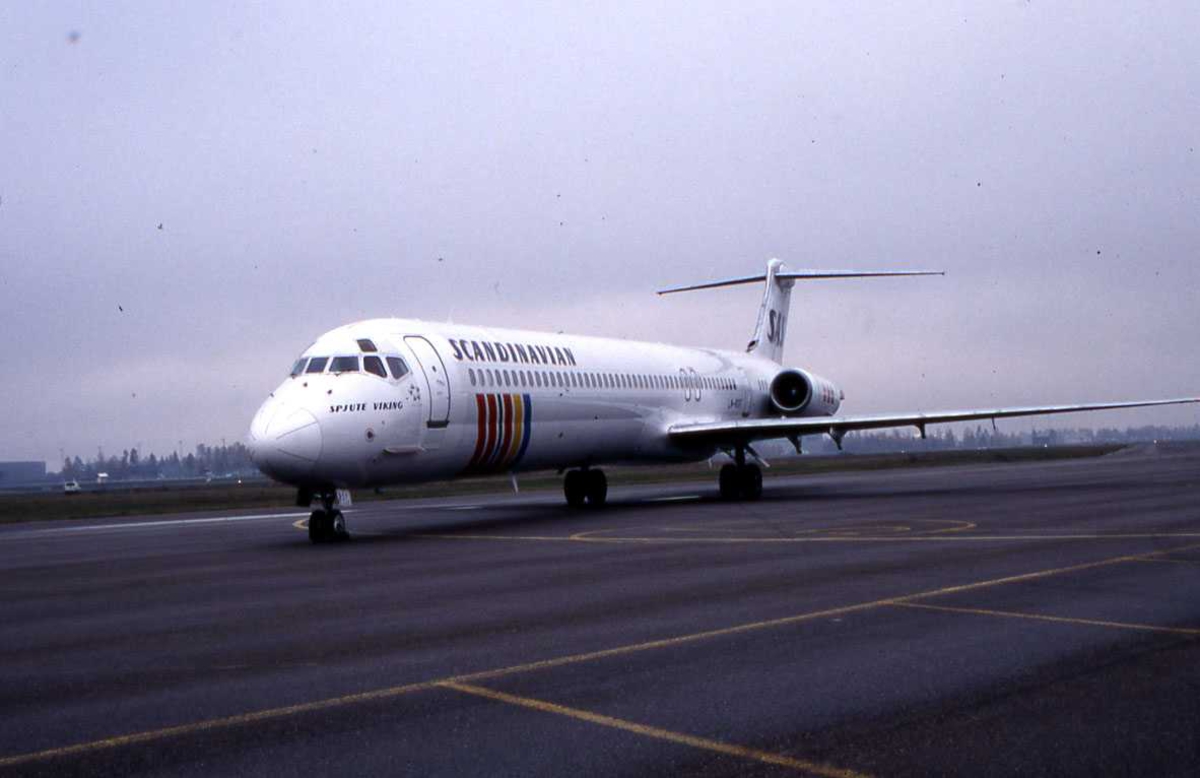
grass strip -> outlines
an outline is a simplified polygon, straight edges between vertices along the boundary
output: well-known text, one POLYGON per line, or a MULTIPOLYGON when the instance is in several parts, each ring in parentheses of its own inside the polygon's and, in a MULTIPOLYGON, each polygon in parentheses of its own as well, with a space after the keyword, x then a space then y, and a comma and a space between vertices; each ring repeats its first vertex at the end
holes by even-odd
MULTIPOLYGON (((105 489, 72 495, 57 493, 21 493, 0 495, 0 523, 130 517, 267 508, 284 509, 294 506, 295 488, 266 482, 247 482, 181 486, 169 484, 123 488, 120 483, 110 483, 105 489)), ((1015 462, 1028 462, 1100 456, 1119 450, 1121 445, 1058 446, 1056 447, 819 456, 807 456, 773 461, 767 476, 818 474, 822 473, 1015 462)), ((354 491, 355 502, 488 494, 512 489, 506 475, 354 491)), ((716 489, 717 468, 702 462, 682 465, 605 467, 611 485, 706 482, 716 489)), ((520 475, 521 491, 561 489, 561 477, 551 470, 520 475)))

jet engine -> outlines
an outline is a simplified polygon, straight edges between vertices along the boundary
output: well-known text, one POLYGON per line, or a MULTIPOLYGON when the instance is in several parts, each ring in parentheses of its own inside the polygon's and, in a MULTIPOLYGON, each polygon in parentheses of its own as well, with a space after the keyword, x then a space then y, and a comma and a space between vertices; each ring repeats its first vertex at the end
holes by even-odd
POLYGON ((775 410, 787 416, 826 416, 835 414, 844 396, 842 392, 833 382, 797 368, 790 368, 779 372, 771 382, 769 390, 770 401, 775 410))

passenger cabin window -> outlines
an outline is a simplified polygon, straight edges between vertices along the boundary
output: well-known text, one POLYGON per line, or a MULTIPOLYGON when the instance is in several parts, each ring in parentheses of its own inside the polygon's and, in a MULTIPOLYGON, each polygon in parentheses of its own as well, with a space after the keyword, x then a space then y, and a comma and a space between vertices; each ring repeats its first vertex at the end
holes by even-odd
POLYGON ((375 352, 378 350, 372 340, 368 339, 359 339, 356 341, 362 352, 375 352))
POLYGON ((380 357, 372 355, 363 358, 363 369, 367 372, 382 378, 387 378, 387 373, 382 360, 380 357))
POLYGON ((306 370, 305 369, 306 374, 314 374, 323 372, 328 361, 328 357, 316 357, 311 359, 306 370))
POLYGON ((290 375, 294 377, 304 372, 304 368, 307 361, 307 358, 300 358, 294 365, 291 371, 290 375))
POLYGON ((408 373, 409 369, 405 362, 399 357, 390 356, 386 358, 387 365, 390 369, 392 374, 392 378, 398 380, 408 373))
POLYGON ((334 357, 330 365, 330 373, 359 372, 359 356, 339 356, 334 357))

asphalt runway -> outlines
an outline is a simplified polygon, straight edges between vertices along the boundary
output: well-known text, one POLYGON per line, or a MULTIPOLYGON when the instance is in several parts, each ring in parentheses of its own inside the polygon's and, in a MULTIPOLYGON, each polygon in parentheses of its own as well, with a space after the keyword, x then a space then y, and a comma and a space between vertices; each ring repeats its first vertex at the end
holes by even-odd
POLYGON ((309 775, 991 775, 1198 774, 1200 758, 1200 454, 1148 451, 1085 460, 836 474, 768 480, 762 502, 729 505, 716 500, 716 485, 613 488, 604 511, 571 511, 552 493, 364 504, 348 515, 353 542, 314 548, 293 511, 0 527, 0 774, 309 775))

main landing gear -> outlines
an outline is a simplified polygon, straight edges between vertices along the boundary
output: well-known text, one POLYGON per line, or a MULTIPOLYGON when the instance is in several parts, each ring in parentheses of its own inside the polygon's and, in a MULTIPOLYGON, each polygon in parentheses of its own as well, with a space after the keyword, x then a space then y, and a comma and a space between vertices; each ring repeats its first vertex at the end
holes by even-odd
POLYGON ((607 479, 602 470, 585 468, 581 470, 571 470, 567 472, 564 481, 564 493, 568 505, 575 507, 581 507, 586 504, 594 508, 603 506, 607 496, 607 479))
MULTIPOLYGON (((349 540, 350 536, 346 528, 345 518, 341 511, 336 509, 336 493, 328 492, 319 495, 323 507, 313 511, 308 522, 308 531, 311 542, 315 544, 335 542, 349 540)), ((303 491, 300 496, 301 501, 304 497, 303 491)))
POLYGON ((762 470, 755 464, 745 462, 745 450, 740 448, 735 452, 735 463, 725 464, 719 472, 719 488, 722 499, 729 500, 756 500, 760 498, 762 493, 762 470))

